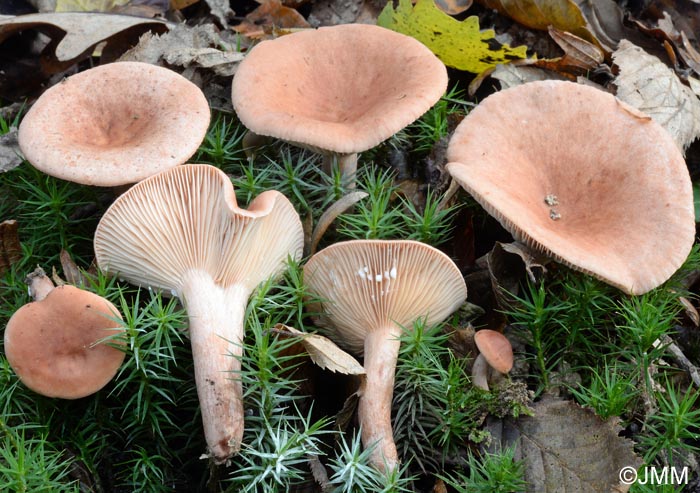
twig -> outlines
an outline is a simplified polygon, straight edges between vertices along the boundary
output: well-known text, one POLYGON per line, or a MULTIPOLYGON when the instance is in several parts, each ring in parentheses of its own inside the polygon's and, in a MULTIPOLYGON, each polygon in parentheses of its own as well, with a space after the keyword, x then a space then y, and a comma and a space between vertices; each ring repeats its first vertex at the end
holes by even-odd
POLYGON ((678 345, 676 345, 669 335, 664 335, 660 338, 662 343, 666 346, 672 357, 681 367, 689 373, 691 379, 695 385, 695 386, 700 388, 700 373, 697 368, 684 354, 678 345))

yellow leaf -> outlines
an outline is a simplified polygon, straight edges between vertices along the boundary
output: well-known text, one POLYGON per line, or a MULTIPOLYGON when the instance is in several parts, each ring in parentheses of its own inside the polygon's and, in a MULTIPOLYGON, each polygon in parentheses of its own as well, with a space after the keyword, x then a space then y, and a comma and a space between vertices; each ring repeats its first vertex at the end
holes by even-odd
POLYGON ((391 2, 388 3, 378 18, 377 24, 415 38, 424 44, 448 66, 473 73, 481 73, 499 64, 504 64, 516 59, 526 58, 526 46, 512 48, 497 41, 493 30, 480 31, 478 17, 472 16, 460 22, 441 11, 432 0, 419 0, 414 7, 409 0, 400 0, 398 7, 394 10, 391 2))
POLYGON ((575 1, 571 0, 478 0, 482 5, 496 10, 521 24, 534 29, 546 30, 551 26, 559 30, 571 33, 591 42, 596 42, 595 38, 587 28, 588 23, 575 1))

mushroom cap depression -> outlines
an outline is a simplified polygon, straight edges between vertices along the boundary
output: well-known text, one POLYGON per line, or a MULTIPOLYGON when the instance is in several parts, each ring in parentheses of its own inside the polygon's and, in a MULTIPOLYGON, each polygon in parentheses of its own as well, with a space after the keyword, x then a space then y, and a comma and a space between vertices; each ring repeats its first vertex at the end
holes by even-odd
POLYGON ((304 267, 304 279, 311 293, 324 301, 311 304, 310 311, 316 314, 319 325, 333 329, 341 343, 356 354, 363 354, 366 332, 381 329, 392 323, 408 329, 417 318, 427 316, 427 324, 439 323, 460 307, 467 295, 466 284, 459 270, 449 257, 437 249, 419 242, 407 240, 354 240, 334 244, 315 254, 304 267))
POLYGON ((251 291, 261 282, 285 269, 288 256, 300 259, 303 246, 303 231, 298 214, 285 196, 276 191, 266 191, 254 199, 247 210, 238 207, 233 187, 225 173, 212 166, 191 164, 170 169, 136 184, 116 200, 103 216, 96 230, 94 242, 97 262, 100 268, 136 284, 179 293, 183 276, 192 270, 204 270, 221 286, 241 284, 251 291))
POLYGON ((695 224, 691 180, 681 152, 669 134, 651 118, 603 91, 571 82, 541 81, 528 83, 495 93, 484 100, 458 126, 448 146, 448 171, 479 203, 519 240, 564 264, 598 278, 631 294, 641 294, 663 283, 679 268, 689 253, 694 240, 695 224))
POLYGON ((4 336, 5 352, 10 364, 25 385, 36 392, 45 396, 72 399, 84 397, 98 391, 113 378, 124 359, 126 353, 107 344, 97 342, 123 331, 117 319, 122 319, 114 304, 97 295, 68 285, 53 288, 45 299, 27 304, 18 310, 9 321, 4 336))
POLYGON ((30 163, 41 171, 53 176, 78 183, 101 186, 113 186, 134 183, 159 172, 184 163, 196 152, 206 133, 211 118, 207 100, 198 87, 174 71, 145 63, 133 62, 117 62, 96 67, 74 75, 48 89, 35 103, 20 124, 18 139, 23 154, 30 163))
POLYGON ((253 48, 239 66, 233 80, 232 93, 233 106, 242 123, 256 134, 273 137, 304 146, 341 154, 358 153, 374 147, 417 119, 438 101, 447 88, 447 72, 443 63, 425 46, 413 38, 378 26, 355 24, 346 24, 298 32, 262 42, 253 48))
POLYGON ((512 346, 509 340, 500 332, 488 329, 481 329, 475 333, 474 338, 475 343, 480 352, 491 367, 503 374, 507 373, 512 369, 514 360, 512 346))

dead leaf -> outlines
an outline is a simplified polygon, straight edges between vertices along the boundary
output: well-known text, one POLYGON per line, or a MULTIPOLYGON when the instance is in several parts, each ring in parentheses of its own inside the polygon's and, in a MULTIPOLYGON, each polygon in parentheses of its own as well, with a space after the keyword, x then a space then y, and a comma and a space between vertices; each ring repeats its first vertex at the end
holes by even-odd
POLYGON ((220 35, 212 24, 205 24, 193 27, 182 24, 178 24, 168 32, 160 35, 148 33, 141 37, 138 44, 121 57, 120 61, 138 61, 153 64, 167 64, 186 68, 195 67, 209 69, 218 75, 228 77, 234 74, 238 64, 244 57, 242 53, 235 51, 235 46, 222 39, 220 35))
MULTIPOLYGON (((96 45, 119 34, 128 34, 130 38, 136 40, 142 33, 153 30, 160 32, 166 31, 172 24, 156 19, 149 19, 125 15, 97 13, 71 12, 30 14, 0 20, 0 43, 15 33, 29 29, 39 30, 51 38, 53 43, 51 56, 61 63, 58 71, 64 70, 67 66, 91 55, 96 45)), ((124 41, 122 36, 119 41, 124 41)))
POLYGON ((5 220, 0 225, 0 275, 4 274, 14 263, 19 261, 22 257, 22 250, 18 235, 19 227, 17 220, 5 220))
POLYGON ((201 0, 170 0, 170 8, 174 10, 180 10, 199 2, 201 0))
POLYGON ((210 9, 211 14, 216 17, 224 28, 228 28, 228 19, 236 14, 234 12, 230 7, 230 0, 205 0, 210 9))
MULTIPOLYGON (((670 14, 664 11, 663 17, 659 19, 656 25, 650 27, 640 20, 632 20, 637 28, 643 33, 655 38, 662 42, 672 44, 673 48, 672 55, 674 58, 676 53, 685 66, 691 68, 695 73, 700 75, 700 54, 695 48, 688 38, 686 32, 677 29, 670 14)), ((673 66, 680 77, 684 77, 685 68, 677 66, 673 66)))
POLYGON ((499 305, 504 308, 517 303, 513 297, 519 294, 521 282, 525 273, 533 284, 537 284, 542 278, 546 272, 544 265, 548 259, 530 249, 525 245, 517 242, 509 243, 496 242, 487 256, 487 264, 494 294, 499 305))
POLYGON ((523 25, 534 29, 545 30, 552 26, 559 30, 571 33, 591 42, 598 42, 587 27, 587 22, 575 1, 571 0, 478 0, 481 4, 498 11, 523 25))
POLYGON ((687 297, 679 296, 679 301, 683 307, 686 314, 697 328, 700 326, 700 315, 697 310, 687 297))
POLYGON ((700 135, 700 101, 690 88, 682 84, 674 72, 656 57, 623 39, 619 45, 619 49, 613 53, 613 60, 619 69, 619 74, 615 81, 618 98, 650 116, 670 133, 680 148, 684 149, 700 135))
MULTIPOLYGON (((548 31, 551 37, 565 53, 557 65, 557 71, 572 69, 573 72, 582 74, 596 69, 600 64, 604 62, 604 53, 598 46, 568 32, 562 31, 550 26, 548 31)), ((551 68, 546 66, 542 68, 551 68)))
POLYGON ((254 10, 246 16, 245 20, 238 25, 233 27, 234 30, 252 39, 261 39, 272 33, 274 29, 280 28, 284 29, 305 28, 310 28, 310 25, 298 11, 283 5, 280 0, 268 0, 254 10))
POLYGON ((86 285, 86 279, 68 252, 64 249, 62 249, 59 256, 64 276, 69 284, 82 287, 86 285))
POLYGON ((353 357, 341 349, 333 342, 329 339, 321 335, 305 333, 294 328, 283 324, 276 324, 275 329, 280 333, 299 337, 301 342, 312 360, 316 365, 323 369, 350 375, 359 375, 366 374, 363 366, 353 357))
POLYGON ((414 7, 409 0, 399 0, 399 5, 394 9, 390 1, 378 18, 378 25, 412 36, 422 42, 447 66, 474 73, 481 73, 499 64, 504 64, 514 60, 525 58, 527 48, 523 46, 513 48, 496 40, 494 30, 480 30, 478 16, 472 16, 462 21, 458 21, 438 9, 432 0, 419 0, 414 7))
MULTIPOLYGON (((613 0, 575 0, 575 1, 587 23, 587 30, 592 33, 597 41, 607 52, 612 52, 617 48, 620 41, 624 39, 631 40, 636 44, 651 47, 656 43, 651 43, 639 32, 626 26, 624 22, 624 13, 618 4, 613 0)), ((554 27, 561 28, 555 24, 554 27)))
POLYGON ((18 128, 12 126, 8 132, 0 136, 0 173, 9 171, 17 167, 24 161, 18 144, 17 135, 18 128))
MULTIPOLYGON (((386 2, 377 2, 362 0, 315 0, 312 5, 311 12, 308 17, 308 21, 311 26, 316 27, 324 25, 334 25, 352 23, 370 23, 374 24, 381 8, 386 2), (375 6, 382 5, 378 8, 375 6)), ((283 1, 284 4, 291 6, 289 1, 283 1)))
POLYGON ((339 215, 346 211, 359 201, 368 196, 366 192, 356 191, 347 194, 338 200, 325 211, 319 219, 311 237, 310 254, 314 254, 320 240, 326 231, 339 215))
POLYGON ((500 81, 501 89, 505 89, 533 81, 556 79, 565 79, 560 75, 540 68, 524 65, 506 64, 508 65, 498 65, 490 76, 500 81))
POLYGON ((507 419, 489 427, 496 443, 500 442, 502 447, 516 445, 515 459, 523 461, 525 468, 524 478, 528 485, 528 492, 545 493, 563 492, 594 493, 608 492, 618 486, 620 470, 626 467, 640 467, 642 460, 634 454, 632 441, 618 436, 621 429, 618 419, 602 420, 590 410, 583 408, 573 402, 546 397, 532 406, 535 416, 522 416, 517 420, 507 419))

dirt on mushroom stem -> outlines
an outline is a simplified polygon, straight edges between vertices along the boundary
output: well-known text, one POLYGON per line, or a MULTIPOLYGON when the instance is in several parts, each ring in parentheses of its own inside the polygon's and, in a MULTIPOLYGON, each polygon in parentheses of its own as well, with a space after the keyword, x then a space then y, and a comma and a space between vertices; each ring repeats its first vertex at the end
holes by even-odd
POLYGON ((371 454, 371 463, 387 470, 394 470, 398 465, 398 455, 393 436, 391 417, 392 400, 395 377, 395 370, 399 352, 401 329, 394 323, 368 331, 364 346, 364 364, 366 376, 362 386, 358 407, 358 414, 359 420, 362 425, 362 439, 365 449, 373 448, 371 454))
POLYGON ((240 283, 225 287, 217 284, 209 273, 192 269, 183 276, 180 295, 187 312, 190 326, 190 337, 195 369, 195 378, 202 416, 205 437, 212 459, 217 463, 224 463, 240 449, 244 429, 243 414, 243 395, 240 374, 243 345, 245 309, 251 291, 240 283))

